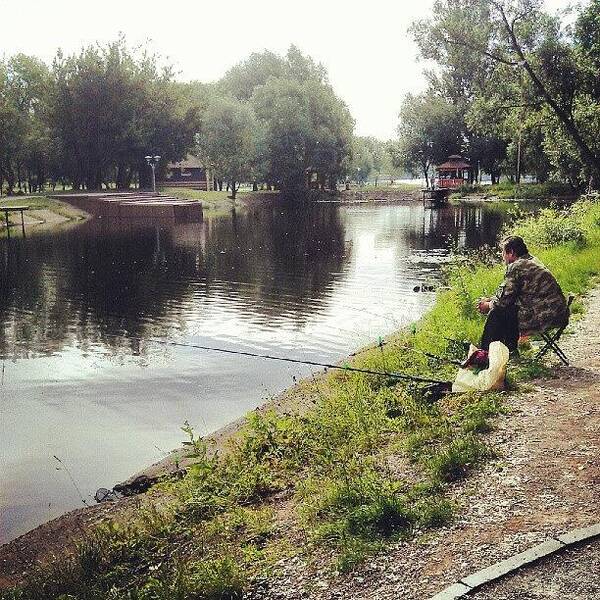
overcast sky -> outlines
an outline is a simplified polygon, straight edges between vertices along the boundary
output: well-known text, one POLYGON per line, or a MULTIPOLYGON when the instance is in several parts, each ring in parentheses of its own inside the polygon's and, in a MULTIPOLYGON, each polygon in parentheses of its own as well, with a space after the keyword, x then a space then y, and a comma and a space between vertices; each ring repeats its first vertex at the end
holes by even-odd
MULTIPOLYGON (((207 82, 220 78, 228 68, 247 57, 252 52, 266 49, 282 53, 293 43, 327 67, 331 84, 348 105, 356 121, 356 133, 385 139, 394 136, 398 112, 403 94, 423 90, 422 63, 417 62, 416 48, 406 30, 413 20, 428 16, 434 0, 372 0, 354 5, 346 0, 306 0, 302 1, 272 0, 180 0, 176 2, 127 0, 106 0, 91 2, 84 0, 0 0, 0 55, 8 56, 18 52, 31 54, 50 62, 59 47, 69 54, 92 42, 113 41, 122 31, 131 45, 149 41, 152 49, 168 59, 176 68, 180 80, 196 79, 207 82)), ((566 6, 569 0, 546 0, 547 7, 553 11, 566 6)))

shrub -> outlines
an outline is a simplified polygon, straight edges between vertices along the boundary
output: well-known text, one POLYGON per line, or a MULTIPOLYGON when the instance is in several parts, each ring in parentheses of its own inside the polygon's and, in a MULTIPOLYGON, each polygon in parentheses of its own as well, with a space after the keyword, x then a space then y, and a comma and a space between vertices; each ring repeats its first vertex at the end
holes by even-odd
POLYGON ((472 467, 481 460, 490 455, 489 449, 472 435, 462 438, 458 438, 452 441, 426 461, 426 466, 430 471, 435 480, 442 482, 452 482, 463 478, 467 473, 468 469, 472 467))
POLYGON ((579 214, 572 210, 561 210, 550 208, 541 210, 537 216, 528 218, 513 229, 513 234, 522 236, 530 244, 543 248, 548 248, 571 242, 579 246, 584 245, 586 238, 579 214))

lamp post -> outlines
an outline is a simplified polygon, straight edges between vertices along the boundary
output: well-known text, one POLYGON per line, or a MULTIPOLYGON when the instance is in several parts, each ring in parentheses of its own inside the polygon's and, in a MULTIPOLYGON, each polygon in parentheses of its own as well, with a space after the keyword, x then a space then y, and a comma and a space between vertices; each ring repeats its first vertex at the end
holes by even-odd
POLYGON ((147 163, 151 168, 152 174, 152 191, 156 194, 156 188, 155 169, 161 157, 158 155, 150 156, 152 155, 146 155, 145 159, 147 163))

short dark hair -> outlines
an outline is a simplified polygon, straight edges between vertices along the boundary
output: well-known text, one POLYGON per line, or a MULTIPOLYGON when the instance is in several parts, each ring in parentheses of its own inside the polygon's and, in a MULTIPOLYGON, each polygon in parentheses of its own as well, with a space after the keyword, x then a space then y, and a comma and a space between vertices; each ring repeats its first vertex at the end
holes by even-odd
POLYGON ((527 246, 522 237, 518 236, 509 236, 504 239, 501 244, 502 249, 506 252, 513 252, 516 256, 520 257, 528 254, 528 250, 527 246))

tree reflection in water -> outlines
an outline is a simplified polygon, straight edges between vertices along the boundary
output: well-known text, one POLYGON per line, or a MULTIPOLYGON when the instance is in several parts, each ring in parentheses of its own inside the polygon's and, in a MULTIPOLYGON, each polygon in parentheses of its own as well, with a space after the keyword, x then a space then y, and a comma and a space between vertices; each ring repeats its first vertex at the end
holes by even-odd
POLYGON ((12 240, 2 248, 0 304, 0 353, 5 357, 55 353, 66 343, 102 343, 108 347, 124 349, 135 354, 139 352, 139 344, 128 337, 168 337, 171 332, 185 329, 184 311, 195 303, 208 302, 214 297, 224 302, 234 302, 242 317, 246 309, 252 318, 267 321, 282 310, 278 298, 285 294, 285 307, 293 306, 293 314, 287 315, 298 323, 315 310, 321 296, 341 272, 348 258, 339 211, 329 207, 259 210, 246 214, 192 224, 152 223, 135 220, 96 219, 59 235, 38 235, 25 240, 12 240))

